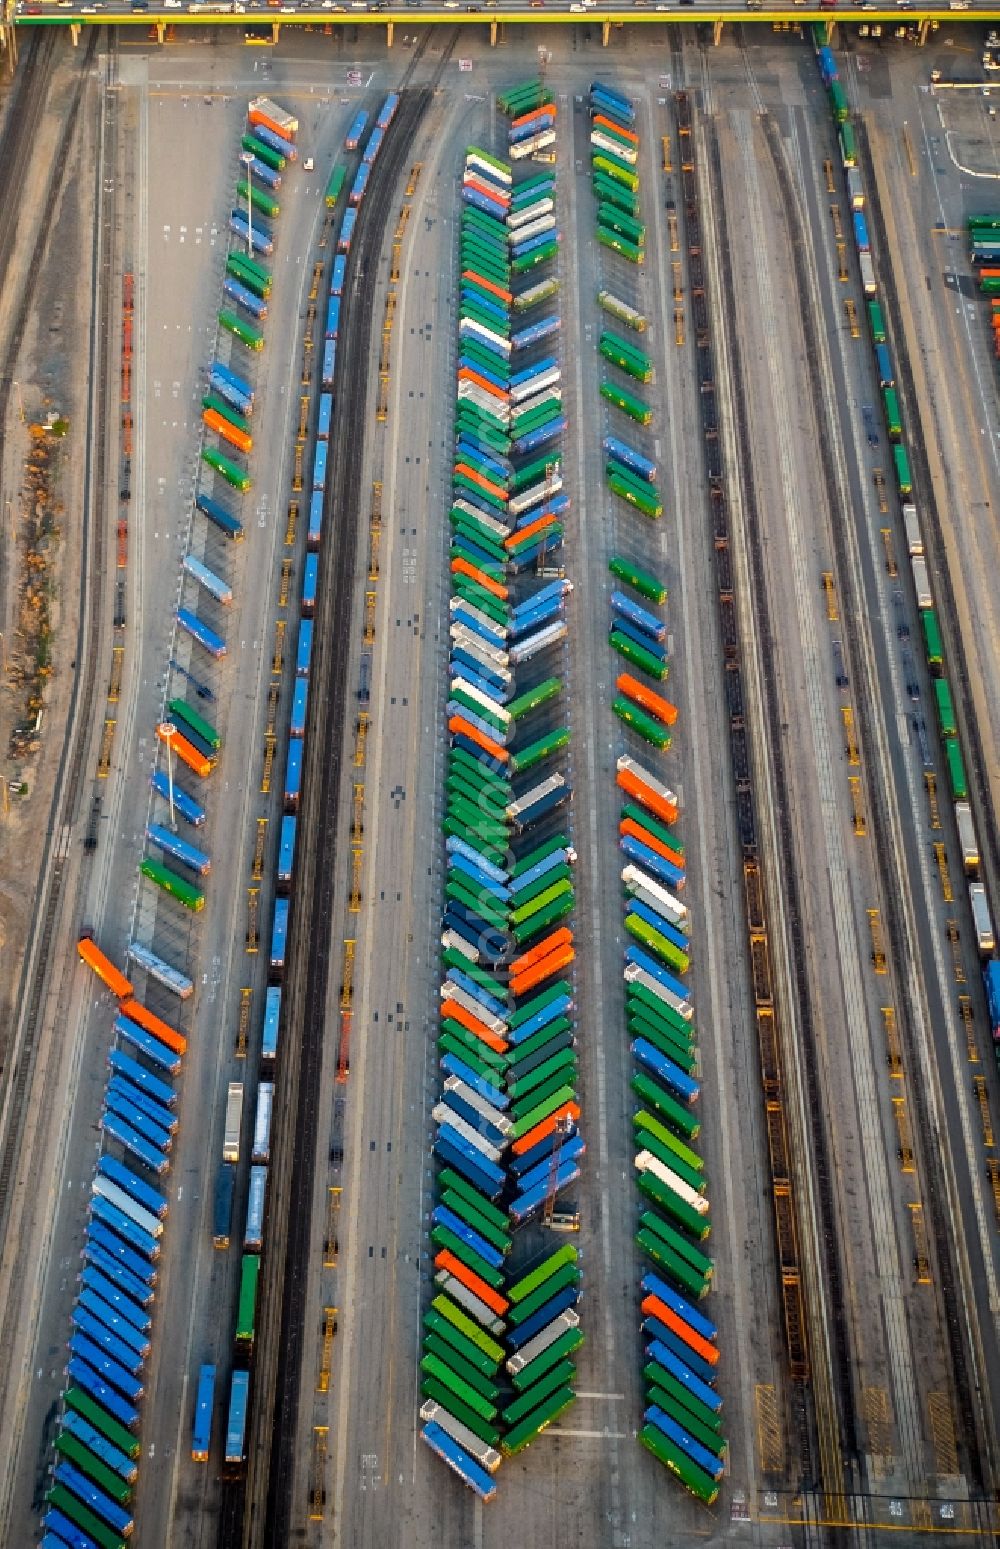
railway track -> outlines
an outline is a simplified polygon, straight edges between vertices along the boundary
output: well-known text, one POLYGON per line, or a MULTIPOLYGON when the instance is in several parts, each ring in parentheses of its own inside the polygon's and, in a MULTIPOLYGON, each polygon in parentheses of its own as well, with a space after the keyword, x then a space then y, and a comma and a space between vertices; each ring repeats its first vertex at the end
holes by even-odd
POLYGON ((976 819, 976 832, 985 855, 980 859, 994 911, 1000 902, 1000 829, 990 791, 987 755, 972 698, 970 669, 948 564, 942 524, 925 447, 921 413, 903 327, 895 275, 889 259, 889 246, 869 138, 863 119, 856 116, 853 121, 867 195, 867 207, 880 259, 879 274, 897 373, 897 390, 909 424, 916 433, 906 441, 916 499, 920 513, 925 546, 934 582, 934 597, 946 649, 946 659, 957 712, 976 819))
MULTIPOLYGON (((901 396, 909 422, 917 428, 910 440, 911 469, 918 506, 932 536, 931 547, 939 612, 944 614, 949 664, 955 664, 952 680, 958 679, 965 746, 973 769, 979 817, 992 813, 983 747, 971 703, 970 677, 955 600, 946 561, 940 517, 934 498, 910 361, 902 328, 898 296, 867 133, 861 119, 854 120, 867 193, 867 213, 880 259, 879 278, 889 318, 901 396)), ((963 1331, 965 1320, 959 1306, 955 1254, 948 1227, 949 1208, 941 1165, 934 1143, 934 1126, 922 1081, 910 1083, 909 1096, 917 1116, 920 1133, 927 1140, 923 1153, 923 1180, 941 1293, 944 1330, 950 1357, 960 1423, 957 1429, 966 1454, 969 1477, 975 1489, 992 1488, 992 1472, 985 1469, 973 1395, 974 1380, 963 1331)), ((890 842, 885 797, 875 781, 869 781, 876 850, 881 867, 890 842)), ((893 886, 883 886, 890 940, 905 941, 898 898, 893 886)), ((993 878, 1000 878, 1000 837, 991 821, 977 822, 977 833, 984 833, 993 878)), ((906 1008, 901 1033, 913 1068, 915 1061, 912 1026, 913 1012, 906 993, 906 979, 900 974, 899 995, 906 1008)), ((844 627, 850 640, 856 598, 853 607, 844 607, 844 627)), ((861 729, 864 737, 871 706, 863 703, 861 729)), ((834 523, 835 544, 844 541, 834 523)))
POLYGON ((326 493, 312 672, 313 685, 303 776, 302 831, 317 838, 302 860, 291 923, 285 981, 285 1047, 298 1049, 298 1068, 290 1078, 268 1209, 268 1248, 261 1291, 254 1393, 246 1481, 235 1481, 225 1490, 218 1542, 221 1547, 289 1543, 294 1536, 297 1426, 308 1315, 306 1304, 318 1127, 328 1099, 320 1085, 330 976, 329 935, 333 928, 340 856, 337 836, 348 692, 354 564, 365 496, 362 481, 372 334, 378 265, 399 182, 412 151, 413 140, 458 38, 457 28, 446 41, 428 86, 410 86, 431 38, 422 38, 399 85, 401 104, 388 131, 357 220, 346 276, 345 317, 338 348, 338 380, 351 386, 337 393, 331 435, 330 478, 326 493), (312 929, 322 932, 323 949, 317 952, 312 929))
MULTIPOLYGON (((782 715, 774 656, 774 636, 766 576, 763 524, 759 508, 751 449, 747 385, 738 330, 733 314, 727 309, 724 322, 732 371, 742 488, 742 502, 759 643, 759 669, 765 705, 775 791, 774 822, 781 860, 784 909, 792 951, 793 989, 802 1036, 795 1049, 801 1057, 808 1096, 807 1113, 819 1214, 819 1236, 828 1298, 833 1371, 841 1437, 852 1461, 859 1457, 858 1422, 852 1380, 845 1277, 838 1233, 829 1139, 820 1096, 821 1088, 814 1005, 806 965, 807 953, 791 817, 793 807, 787 767, 782 752, 782 715)), ((714 123, 706 127, 720 249, 724 253, 730 249, 719 143, 714 123)), ((757 853, 758 839, 752 813, 752 792, 746 809, 741 815, 742 850, 757 853)), ((807 1445, 807 1436, 800 1428, 799 1449, 807 1445)), ((810 1470, 811 1441, 803 1461, 810 1470)))
MULTIPOLYGON (((69 828, 77 815, 93 721, 102 615, 100 602, 106 543, 103 502, 108 466, 108 401, 116 369, 117 329, 112 326, 112 293, 105 279, 112 265, 117 209, 118 98, 115 92, 100 91, 101 140, 94 162, 95 219, 91 252, 91 313, 84 481, 81 517, 81 560, 77 610, 76 665, 41 866, 17 1000, 21 1015, 14 1031, 3 1099, 3 1134, 0 1152, 0 1251, 6 1250, 14 1202, 13 1194, 49 981, 49 964, 69 866, 69 828), (112 176, 105 176, 109 156, 113 166, 112 176)), ((98 39, 94 33, 79 63, 79 73, 52 165, 44 208, 53 209, 65 177, 98 39)), ((25 330, 49 234, 44 222, 37 238, 12 335, 7 365, 13 371, 25 330)), ((30 1278, 19 1270, 21 1249, 18 1244, 0 1338, 0 1349, 11 1353, 15 1347, 16 1321, 22 1310, 19 1288, 30 1278)), ((0 1538, 8 1519, 12 1475, 7 1474, 0 1499, 0 1538)), ((6 372, 0 387, 0 425, 7 410, 11 376, 6 372)), ((114 31, 110 31, 108 49, 108 81, 114 77, 117 53, 114 31)), ((45 70, 33 77, 44 108, 49 76, 45 70)))
MULTIPOLYGON (((959 1422, 957 1431, 967 1456, 968 1476, 976 1489, 983 1490, 984 1479, 970 1378, 970 1362, 963 1338, 954 1253, 948 1227, 948 1206, 941 1165, 933 1139, 934 1129, 923 1083, 916 1079, 907 1088, 923 1138, 922 1171, 926 1212, 931 1225, 943 1326, 952 1369, 959 1422)), ((808 249, 800 205, 793 184, 777 122, 766 114, 762 124, 772 166, 781 195, 781 206, 793 257, 795 287, 807 357, 814 366, 820 358, 816 315, 805 299, 809 296, 808 249)), ((871 760, 865 760, 865 778, 875 858, 880 877, 887 936, 895 963, 904 964, 910 955, 899 886, 889 862, 894 840, 886 790, 871 760)), ((843 524, 835 519, 831 524, 832 542, 842 603, 841 618, 849 659, 858 663, 863 646, 857 621, 863 615, 864 601, 856 592, 843 524)), ((815 371, 809 372, 821 468, 828 490, 837 487, 832 433, 815 371)), ((906 973, 896 974, 897 1024, 912 1070, 918 1067, 914 1029, 915 1014, 906 973)), ((875 707, 866 673, 854 672, 856 718, 861 744, 870 748, 875 747, 875 707)), ((879 273, 886 290, 891 285, 882 228, 880 235, 883 260, 879 273)), ((865 187, 875 189, 869 166, 865 187)), ((923 458, 922 439, 915 439, 923 458)))
MULTIPOLYGON (((67 857, 62 841, 64 829, 73 819, 81 789, 93 710, 101 616, 90 582, 102 573, 105 548, 105 529, 98 506, 106 479, 106 415, 111 345, 118 333, 109 327, 110 297, 101 277, 102 239, 113 237, 117 179, 103 180, 103 159, 95 157, 95 220, 91 259, 90 380, 96 384, 88 399, 87 446, 82 515, 82 551, 74 677, 64 739, 60 754, 53 802, 16 1003, 20 1011, 6 1064, 7 1084, 3 1097, 4 1134, 0 1151, 0 1247, 5 1243, 9 1220, 12 1184, 23 1127, 25 1105, 36 1055, 38 1029, 45 998, 49 950, 60 905, 67 857)), ((97 40, 96 32, 89 41, 54 158, 44 207, 51 209, 58 197, 66 171, 97 40)), ((49 225, 42 223, 31 259, 31 278, 25 286, 15 322, 5 374, 0 382, 0 425, 8 406, 11 376, 24 335, 49 235, 49 225)), ((115 145, 118 103, 112 93, 102 94, 106 140, 115 145)))

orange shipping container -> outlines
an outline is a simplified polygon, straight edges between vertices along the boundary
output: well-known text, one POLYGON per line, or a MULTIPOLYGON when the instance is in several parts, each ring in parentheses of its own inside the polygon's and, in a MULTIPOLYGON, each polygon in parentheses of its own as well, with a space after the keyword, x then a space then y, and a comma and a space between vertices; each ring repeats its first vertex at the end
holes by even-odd
POLYGON ((233 425, 214 409, 204 409, 203 414, 204 423, 228 442, 244 452, 249 452, 252 448, 252 436, 248 433, 233 425))
POLYGON ((710 1365, 718 1364, 719 1352, 717 1347, 693 1329, 656 1296, 651 1294, 642 1301, 641 1310, 644 1315, 654 1317, 662 1322, 710 1365))
POLYGON ((493 757, 503 762, 508 761, 510 755, 506 749, 488 737, 471 723, 459 716, 453 716, 448 723, 449 732, 455 735, 462 734, 475 742, 493 757))
POLYGON ((522 115, 512 121, 511 128, 517 128, 547 116, 557 117, 557 107, 556 102, 541 105, 541 106, 522 115))
POLYGON ((506 600, 508 596, 508 588, 487 575, 464 559, 457 557, 451 561, 451 569, 453 574, 463 575, 475 581, 499 600, 506 600))
POLYGON ((504 547, 511 549, 527 542, 530 537, 537 534, 556 524, 556 516, 549 512, 526 526, 517 530, 504 539, 504 547))
POLYGON ((623 673, 618 676, 616 683, 618 690, 667 725, 672 727, 676 722, 678 714, 676 707, 662 696, 644 685, 631 674, 623 673))
POLYGON ((454 466, 454 474, 463 476, 500 500, 507 501, 507 492, 503 487, 490 480, 470 465, 463 462, 456 462, 454 466))
POLYGON ((511 195, 495 185, 489 183, 468 171, 463 178, 463 186, 479 193, 506 209, 510 203, 511 195))
POLYGON ((187 1047, 187 1038, 167 1024, 137 1001, 130 998, 121 1005, 121 1012, 180 1055, 185 1054, 187 1047))
POLYGON ((507 394, 505 390, 496 386, 469 367, 461 367, 457 374, 459 382, 466 381, 476 386, 502 403, 506 410, 507 404, 507 394))
POLYGON ((167 723, 160 723, 157 728, 157 735, 160 740, 168 744, 177 757, 202 778, 207 777, 215 765, 215 761, 200 753, 176 728, 171 736, 165 735, 163 728, 167 723))
POLYGON ((511 963, 510 969, 512 976, 522 973, 533 963, 540 960, 565 943, 571 943, 573 939, 572 931, 567 926, 562 926, 545 938, 533 948, 522 954, 511 963))
POLYGON ((445 1270, 461 1282, 474 1295, 499 1316, 503 1317, 509 1306, 508 1301, 499 1294, 448 1250, 444 1249, 438 1252, 434 1261, 436 1268, 445 1270))
POLYGON ((82 936, 76 945, 81 958, 98 976, 115 997, 121 1000, 131 997, 133 993, 133 987, 131 983, 101 950, 90 936, 82 936))
POLYGON ((498 1053, 505 1053, 507 1049, 507 1042, 489 1029, 465 1007, 453 999, 449 999, 442 1005, 442 1020, 450 1019, 459 1023, 488 1047, 498 1053))
POLYGON ((592 124, 612 131, 613 135, 625 140, 637 148, 639 144, 639 135, 615 123, 604 115, 598 114, 593 117, 592 124))
POLYGON ((685 866, 685 860, 682 853, 672 849, 657 837, 651 834, 633 819, 627 818, 620 823, 620 834, 636 839, 670 862, 683 870, 685 866))
POLYGON ((559 972, 574 961, 575 953, 571 946, 565 946, 531 967, 520 978, 511 981, 510 988, 515 997, 519 997, 559 972))
POLYGON ((619 786, 655 815, 669 825, 677 820, 678 809, 676 804, 663 798, 634 776, 628 769, 617 771, 616 781, 619 786))
POLYGON ((473 282, 478 286, 490 292, 509 305, 513 298, 511 292, 502 288, 492 281, 478 274, 473 270, 464 270, 461 277, 473 282))
POLYGON ((511 1148, 513 1155, 524 1155, 554 1131, 565 1119, 576 1120, 580 1117, 580 1107, 571 1101, 555 1111, 533 1129, 514 1142, 511 1148))

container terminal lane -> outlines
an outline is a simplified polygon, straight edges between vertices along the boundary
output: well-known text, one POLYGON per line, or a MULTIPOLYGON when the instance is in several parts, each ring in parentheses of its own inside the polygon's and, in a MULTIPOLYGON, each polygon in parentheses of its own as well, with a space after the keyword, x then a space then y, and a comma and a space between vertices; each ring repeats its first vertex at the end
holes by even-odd
POLYGON ((998 1231, 998 655, 993 597, 1000 428, 990 273, 1000 254, 988 11, 713 7, 697 17, 631 8, 385 8, 107 9, 25 4, 7 10, 0 247, 4 483, 15 509, 0 575, 0 624, 10 655, 25 583, 16 512, 51 405, 70 422, 53 475, 76 524, 59 587, 81 604, 57 629, 37 766, 9 758, 0 873, 21 872, 34 900, 12 975, 0 1091, 1 1541, 36 1544, 790 1544, 993 1543, 997 1535, 998 1231), (41 321, 75 329, 56 373, 41 321), (76 314, 60 323, 66 253, 76 261, 76 314))

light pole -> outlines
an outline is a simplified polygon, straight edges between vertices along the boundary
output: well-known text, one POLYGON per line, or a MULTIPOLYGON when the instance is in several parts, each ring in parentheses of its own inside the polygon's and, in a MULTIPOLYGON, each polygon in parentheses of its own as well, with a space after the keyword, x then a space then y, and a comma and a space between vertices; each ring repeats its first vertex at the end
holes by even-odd
POLYGON ((169 817, 171 831, 176 832, 178 827, 175 814, 174 799, 173 758, 172 739, 177 729, 173 722, 163 722, 158 728, 161 738, 165 742, 167 751, 168 797, 169 817))
POLYGON ((248 232, 247 242, 248 252, 248 258, 253 259, 252 200, 252 165, 254 158, 251 152, 243 151, 240 158, 246 170, 247 188, 247 210, 248 232))

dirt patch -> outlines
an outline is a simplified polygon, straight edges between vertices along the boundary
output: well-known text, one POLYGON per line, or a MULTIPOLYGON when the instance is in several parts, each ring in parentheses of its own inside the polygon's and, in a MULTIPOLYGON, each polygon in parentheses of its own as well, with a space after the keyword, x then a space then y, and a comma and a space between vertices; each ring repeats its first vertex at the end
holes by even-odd
MULTIPOLYGON (((46 830, 50 821, 76 655, 76 622, 79 610, 80 540, 86 452, 90 259, 94 216, 91 169, 95 152, 94 115, 85 104, 58 198, 47 218, 51 230, 36 282, 33 314, 12 374, 16 382, 3 435, 1 540, 6 548, 7 593, 3 612, 9 626, 0 654, 0 1067, 4 1062, 46 830), (31 425, 44 423, 52 414, 65 423, 64 434, 32 434, 31 425), (40 710, 41 726, 31 731, 40 710)), ((34 230, 20 233, 18 260, 11 268, 4 309, 10 316, 26 281, 26 260, 34 241, 34 230)), ((48 171, 44 156, 34 156, 23 208, 42 211, 48 171)), ((45 122, 45 140, 54 142, 68 93, 64 78, 45 122)))

